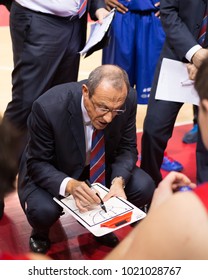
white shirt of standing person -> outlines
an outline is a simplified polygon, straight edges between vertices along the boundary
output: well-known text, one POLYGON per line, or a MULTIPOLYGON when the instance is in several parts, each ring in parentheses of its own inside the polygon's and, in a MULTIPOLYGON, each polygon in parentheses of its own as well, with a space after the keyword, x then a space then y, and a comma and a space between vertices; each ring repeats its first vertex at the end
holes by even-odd
POLYGON ((77 15, 80 5, 80 0, 52 0, 54 1, 48 0, 14 0, 22 6, 29 9, 33 11, 51 14, 59 16, 65 17, 73 15, 77 15))

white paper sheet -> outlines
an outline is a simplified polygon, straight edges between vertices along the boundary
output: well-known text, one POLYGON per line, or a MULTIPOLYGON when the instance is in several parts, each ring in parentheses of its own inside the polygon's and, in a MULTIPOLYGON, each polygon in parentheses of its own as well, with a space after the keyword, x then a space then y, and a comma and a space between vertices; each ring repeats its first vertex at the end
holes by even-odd
POLYGON ((194 105, 199 105, 199 98, 197 93, 194 87, 194 82, 189 79, 186 64, 175 60, 164 58, 162 62, 156 93, 155 99, 185 103, 196 104, 194 105))

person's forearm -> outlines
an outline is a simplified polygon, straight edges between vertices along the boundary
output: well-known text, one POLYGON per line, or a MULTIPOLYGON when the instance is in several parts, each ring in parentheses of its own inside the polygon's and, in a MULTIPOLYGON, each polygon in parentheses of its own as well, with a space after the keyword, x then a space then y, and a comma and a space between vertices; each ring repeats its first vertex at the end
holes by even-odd
POLYGON ((119 259, 126 260, 135 259, 147 260, 158 259, 208 259, 208 243, 207 239, 208 231, 207 214, 202 204, 194 194, 190 193, 181 193, 175 195, 155 210, 148 214, 128 236, 113 250, 106 256, 105 260, 119 259))
POLYGON ((128 8, 126 7, 117 0, 105 0, 106 5, 109 10, 115 8, 116 8, 118 12, 122 13, 126 13, 128 10, 128 8))

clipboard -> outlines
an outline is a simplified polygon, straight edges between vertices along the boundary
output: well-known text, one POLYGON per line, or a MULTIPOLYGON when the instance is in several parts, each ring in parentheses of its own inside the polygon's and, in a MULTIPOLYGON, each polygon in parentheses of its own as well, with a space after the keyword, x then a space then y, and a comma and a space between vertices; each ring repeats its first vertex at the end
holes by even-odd
POLYGON ((103 20, 103 23, 101 24, 97 22, 93 24, 91 24, 91 28, 89 37, 84 47, 79 53, 86 58, 94 52, 98 50, 103 49, 108 43, 110 39, 110 29, 116 10, 114 7, 109 13, 103 20))
POLYGON ((155 98, 157 100, 161 100, 177 102, 193 104, 199 106, 199 97, 197 92, 194 87, 194 82, 189 79, 186 63, 182 63, 182 62, 166 58, 163 58, 161 66, 155 98))
MULTIPOLYGON (((68 212, 87 229, 95 236, 101 236, 121 228, 139 220, 144 218, 147 214, 141 210, 128 201, 122 198, 118 197, 113 197, 106 201, 105 204, 108 213, 101 209, 100 205, 96 205, 93 209, 89 211, 84 213, 80 213, 75 203, 74 199, 72 195, 62 199, 53 198, 55 202, 56 202, 68 212)), ((91 184, 94 189, 98 191, 102 199, 109 191, 106 187, 98 183, 91 184)))

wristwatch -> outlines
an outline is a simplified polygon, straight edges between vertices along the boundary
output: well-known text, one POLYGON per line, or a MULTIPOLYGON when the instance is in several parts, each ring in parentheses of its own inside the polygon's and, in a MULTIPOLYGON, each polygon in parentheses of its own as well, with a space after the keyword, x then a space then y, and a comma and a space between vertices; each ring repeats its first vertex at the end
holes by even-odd
POLYGON ((125 181, 123 177, 122 176, 118 176, 116 177, 112 180, 111 184, 114 184, 116 179, 117 181, 118 179, 121 180, 123 189, 125 188, 125 181))

